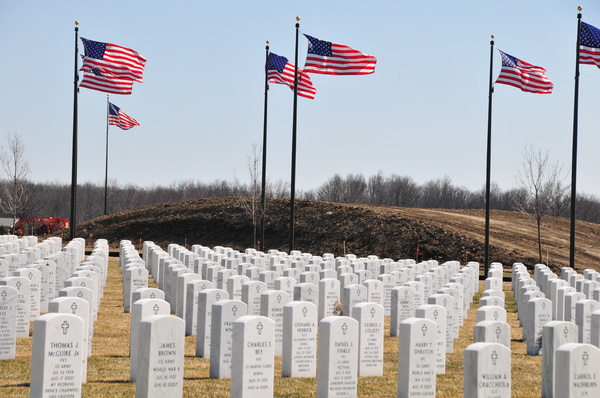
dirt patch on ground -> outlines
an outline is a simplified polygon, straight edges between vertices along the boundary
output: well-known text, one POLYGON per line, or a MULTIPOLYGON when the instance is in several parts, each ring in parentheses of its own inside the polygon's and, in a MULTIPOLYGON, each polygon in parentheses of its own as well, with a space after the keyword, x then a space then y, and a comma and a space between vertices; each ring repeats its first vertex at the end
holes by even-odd
MULTIPOLYGON (((337 256, 352 253, 358 256, 376 255, 382 258, 402 259, 408 258, 467 261, 484 261, 484 211, 403 208, 380 206, 360 205, 298 200, 296 204, 295 231, 295 249, 314 254, 332 253, 337 256)), ((94 239, 105 238, 114 246, 122 239, 128 239, 138 244, 144 240, 150 240, 164 247, 171 242, 189 246, 193 244, 228 246, 240 250, 253 246, 252 222, 236 198, 208 198, 204 199, 155 205, 102 217, 80 224, 76 235, 87 239, 92 233, 94 239)), ((516 212, 492 211, 490 218, 490 260, 509 265, 515 262, 522 262, 529 266, 538 262, 536 226, 532 220, 516 212)), ((546 217, 542 229, 543 261, 556 270, 569 264, 569 218, 546 217)), ((273 200, 268 202, 265 232, 266 248, 289 251, 290 200, 273 200)), ((576 267, 581 270, 586 268, 599 269, 600 259, 600 225, 578 221, 576 229, 576 267)))

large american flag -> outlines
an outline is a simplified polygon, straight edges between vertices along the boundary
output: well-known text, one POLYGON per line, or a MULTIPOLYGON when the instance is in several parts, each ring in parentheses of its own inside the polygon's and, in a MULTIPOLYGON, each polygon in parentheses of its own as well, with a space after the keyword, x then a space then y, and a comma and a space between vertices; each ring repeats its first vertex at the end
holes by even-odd
POLYGON ((579 63, 584 64, 597 65, 600 69, 600 29, 581 21, 580 39, 579 44, 579 63))
POLYGON ((502 60, 502 68, 496 82, 513 86, 527 92, 543 94, 551 94, 554 85, 545 74, 546 70, 544 68, 530 64, 499 50, 502 60))
POLYGON ((124 113, 120 108, 113 104, 109 102, 109 107, 108 119, 109 125, 115 125, 124 130, 127 130, 135 126, 141 125, 133 118, 124 113))
POLYGON ((80 87, 91 89, 113 94, 118 94, 127 95, 132 94, 133 79, 122 79, 104 75, 104 74, 97 69, 92 69, 90 70, 85 70, 84 73, 83 78, 79 86, 80 87))
MULTIPOLYGON (((294 87, 294 78, 295 70, 294 65, 289 62, 287 58, 277 55, 273 53, 269 53, 267 65, 267 76, 269 80, 269 83, 284 84, 289 86, 293 91, 294 87)), ((314 99, 316 94, 316 90, 313 85, 309 75, 300 69, 298 69, 298 80, 297 91, 298 95, 310 99, 314 99)))
POLYGON ((143 75, 146 59, 137 52, 131 49, 113 44, 94 41, 82 38, 84 49, 83 65, 80 70, 88 70, 97 69, 106 76, 111 75, 116 78, 123 78, 141 82, 143 81, 143 75))
POLYGON ((377 61, 376 57, 365 54, 346 45, 324 41, 305 34, 305 36, 308 40, 308 52, 306 62, 303 70, 309 73, 315 73, 337 75, 361 75, 374 73, 375 65, 377 61))

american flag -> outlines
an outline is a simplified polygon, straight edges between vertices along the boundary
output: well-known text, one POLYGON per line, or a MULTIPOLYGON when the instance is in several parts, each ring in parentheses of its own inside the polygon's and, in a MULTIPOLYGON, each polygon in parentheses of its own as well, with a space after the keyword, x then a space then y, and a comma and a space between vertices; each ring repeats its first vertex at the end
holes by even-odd
POLYGON ((551 94, 554 85, 545 74, 546 70, 544 68, 530 64, 499 50, 502 60, 502 68, 496 82, 513 86, 527 92, 543 94, 551 94))
MULTIPOLYGON (((293 91, 294 87, 294 74, 295 70, 294 65, 289 62, 287 58, 277 55, 273 53, 269 53, 267 68, 267 75, 270 83, 283 84, 288 85, 293 91)), ((298 69, 298 80, 297 91, 298 95, 310 99, 314 99, 316 94, 316 90, 313 85, 309 75, 300 69, 298 69)))
POLYGON ((80 87, 96 90, 113 94, 118 94, 127 95, 132 93, 133 80, 116 78, 112 76, 105 76, 103 73, 96 69, 86 70, 84 72, 83 78, 79 86, 80 87))
POLYGON ((374 73, 375 65, 377 61, 376 57, 365 54, 348 46, 340 44, 320 40, 305 34, 305 36, 308 40, 308 52, 304 70, 309 73, 315 73, 337 75, 361 75, 374 73))
POLYGON ((124 78, 142 82, 146 59, 134 50, 113 44, 94 41, 82 38, 84 49, 83 65, 80 70, 88 70, 97 69, 106 76, 111 75, 117 78, 124 78))
POLYGON ((579 44, 579 63, 584 64, 597 65, 600 69, 600 29, 581 21, 580 39, 579 44))
POLYGON ((109 102, 109 107, 108 119, 109 125, 115 125, 124 130, 127 130, 135 126, 141 125, 133 118, 124 113, 120 108, 113 104, 109 102))

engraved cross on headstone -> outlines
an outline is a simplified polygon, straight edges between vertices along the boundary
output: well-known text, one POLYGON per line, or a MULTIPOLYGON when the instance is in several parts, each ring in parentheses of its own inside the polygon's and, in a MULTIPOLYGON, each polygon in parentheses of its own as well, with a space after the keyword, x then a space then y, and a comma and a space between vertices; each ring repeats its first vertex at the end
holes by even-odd
POLYGON ((232 313, 235 317, 237 312, 238 310, 238 309, 236 305, 235 304, 232 308, 232 313))
POLYGON ((72 314, 75 314, 78 307, 76 303, 74 301, 71 306, 72 314))
POLYGON ((584 365, 585 366, 587 366, 587 361, 588 363, 589 356, 587 352, 587 351, 583 353, 582 357, 584 365))
POLYGON ((434 310, 433 315, 434 315, 434 319, 437 320, 437 317, 439 314, 438 310, 434 310))
POLYGON ((262 322, 259 322, 256 327, 259 335, 261 335, 263 327, 262 322))
POLYGON ((371 313, 371 317, 374 318, 376 312, 375 308, 371 308, 370 313, 371 313))
POLYGON ((343 332, 344 335, 346 335, 346 330, 347 332, 348 327, 346 323, 343 323, 342 327, 341 328, 343 332))
POLYGON ((568 327, 565 326, 563 333, 564 333, 565 337, 565 339, 567 339, 569 334, 569 330, 568 327))
POLYGON ((426 336, 427 330, 428 330, 427 325, 424 324, 421 329, 423 333, 423 336, 426 336))
POLYGON ((304 317, 308 316, 307 315, 308 310, 306 306, 304 308, 303 306, 302 312, 304 317))
POLYGON ((153 306, 154 314, 157 315, 159 310, 159 307, 156 303, 154 307, 153 306))
POLYGON ((2 299, 5 300, 7 295, 7 293, 5 289, 0 295, 1 297, 2 295, 2 299))
POLYGON ((150 298, 154 299, 156 296, 156 295, 153 291, 150 295, 150 298))
POLYGON ((499 314, 496 310, 493 315, 494 316, 494 320, 497 321, 499 316, 499 314))
POLYGON ((496 351, 494 350, 491 355, 491 357, 493 365, 496 365, 498 357, 498 355, 496 351))
POLYGON ((69 326, 68 322, 65 320, 61 326, 61 327, 63 330, 63 334, 67 334, 67 329, 68 331, 69 326))
POLYGON ((498 339, 499 339, 501 332, 501 331, 500 327, 497 327, 495 331, 497 338, 498 339))

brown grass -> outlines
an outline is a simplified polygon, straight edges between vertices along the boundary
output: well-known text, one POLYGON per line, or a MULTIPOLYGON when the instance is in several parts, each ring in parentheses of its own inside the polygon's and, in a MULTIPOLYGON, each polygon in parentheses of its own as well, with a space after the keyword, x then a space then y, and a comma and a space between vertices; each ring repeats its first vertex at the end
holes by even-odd
MULTIPOLYGON (((98 319, 95 324, 92 355, 88 363, 88 382, 83 385, 83 397, 131 397, 135 395, 135 384, 129 381, 129 314, 123 313, 121 277, 117 259, 111 258, 109 262, 109 275, 98 319)), ((507 301, 508 321, 512 328, 512 395, 519 397, 539 397, 541 393, 541 357, 526 356, 526 345, 521 340, 521 332, 514 308, 514 301, 509 282, 504 285, 507 301)), ((184 396, 229 397, 229 379, 219 380, 209 378, 209 360, 195 357, 195 336, 188 336, 186 340, 184 383, 184 396)), ((454 353, 447 355, 446 374, 437 376, 437 397, 455 397, 463 395, 463 351, 472 341, 476 304, 473 304, 468 316, 460 330, 460 337, 454 343, 454 353)), ((0 397, 25 397, 29 396, 31 337, 17 339, 17 358, 0 361, 0 397)), ((385 337, 384 377, 359 377, 358 397, 396 397, 398 337, 385 337)), ((316 397, 316 379, 281 378, 281 358, 276 358, 274 391, 276 397, 316 397)), ((389 317, 386 317, 385 336, 389 336, 389 317)))

